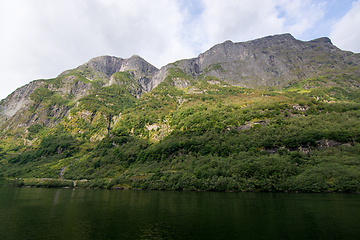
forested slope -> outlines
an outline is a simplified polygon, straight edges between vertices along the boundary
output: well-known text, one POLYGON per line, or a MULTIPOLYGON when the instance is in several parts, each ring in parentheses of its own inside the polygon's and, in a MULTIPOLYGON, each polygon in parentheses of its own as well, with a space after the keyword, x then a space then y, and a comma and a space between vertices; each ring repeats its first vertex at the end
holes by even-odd
MULTIPOLYGON (((326 66, 322 63, 314 69, 322 76, 313 75, 285 82, 282 86, 272 84, 251 88, 233 86, 232 80, 224 75, 216 77, 211 71, 194 74, 181 62, 170 64, 166 67, 166 76, 149 91, 150 79, 160 72, 136 56, 131 60, 101 59, 103 66, 112 65, 108 72, 91 61, 83 66, 63 73, 54 79, 37 81, 22 88, 23 96, 15 93, 1 102, 2 112, 0 152, 0 182, 5 185, 32 186, 148 189, 176 190, 247 191, 288 191, 321 192, 327 191, 354 192, 360 191, 360 91, 360 68, 355 61, 332 68, 327 67, 340 62, 328 60, 326 66), (146 70, 124 69, 124 62, 129 66, 146 66, 146 70)), ((226 65, 218 65, 217 73, 226 72, 226 65)), ((357 59, 359 55, 346 53, 347 57, 357 59)))

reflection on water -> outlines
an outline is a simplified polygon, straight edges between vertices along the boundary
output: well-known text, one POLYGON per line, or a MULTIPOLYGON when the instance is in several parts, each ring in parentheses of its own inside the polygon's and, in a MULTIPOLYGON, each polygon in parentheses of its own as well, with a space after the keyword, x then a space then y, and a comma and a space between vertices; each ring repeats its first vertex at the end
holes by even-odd
POLYGON ((61 191, 61 189, 58 189, 55 194, 53 202, 54 207, 58 202, 58 198, 61 191))
POLYGON ((231 193, 197 192, 139 191, 130 191, 71 189, 19 188, 0 187, 0 239, 157 239, 357 239, 360 233, 360 194, 296 194, 274 193, 231 193))

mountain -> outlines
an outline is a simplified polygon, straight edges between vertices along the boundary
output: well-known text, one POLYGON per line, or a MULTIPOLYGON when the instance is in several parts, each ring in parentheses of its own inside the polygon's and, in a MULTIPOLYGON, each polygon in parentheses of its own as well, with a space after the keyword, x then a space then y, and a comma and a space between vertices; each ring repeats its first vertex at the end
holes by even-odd
POLYGON ((297 40, 289 34, 282 34, 239 43, 228 41, 217 45, 195 58, 176 61, 158 69, 140 57, 135 55, 127 59, 110 56, 96 57, 76 68, 65 71, 52 79, 36 80, 16 90, 0 102, 0 182, 6 184, 42 186, 70 186, 119 188, 254 191, 360 191, 359 143, 360 139, 360 55, 338 49, 327 37, 305 42, 297 40), (26 180, 18 181, 19 177, 26 180))
MULTIPOLYGON (((130 73, 132 78, 134 78, 139 86, 138 86, 139 95, 143 91, 149 91, 153 88, 152 83, 152 77, 158 72, 157 68, 150 64, 140 57, 136 55, 134 55, 128 59, 116 58, 118 57, 105 56, 97 57, 92 59, 88 62, 76 68, 77 71, 91 81, 98 79, 102 80, 107 79, 104 81, 108 80, 107 85, 118 84, 123 84, 123 82, 117 82, 117 78, 112 75, 118 72, 126 72, 130 73)), ((60 76, 69 74, 72 71, 65 71, 64 73, 60 74, 60 76)))
MULTIPOLYGON (((305 79, 323 76, 336 76, 340 74, 347 74, 353 76, 360 75, 359 69, 360 59, 359 54, 341 50, 335 47, 327 37, 305 42, 297 40, 289 34, 282 34, 241 43, 235 43, 228 41, 217 45, 195 58, 177 61, 158 69, 140 57, 135 55, 127 59, 108 56, 97 57, 74 69, 63 72, 57 78, 50 80, 37 80, 18 89, 1 102, 0 109, 0 124, 4 124, 9 128, 4 122, 10 118, 19 119, 18 115, 23 116, 25 107, 30 101, 30 95, 37 87, 42 86, 57 93, 63 98, 75 101, 80 98, 90 93, 94 86, 126 85, 131 93, 138 98, 145 92, 149 92, 163 81, 168 76, 171 69, 179 69, 193 80, 207 76, 212 76, 224 81, 230 85, 253 88, 267 88, 271 87, 284 88, 305 79)), ((28 126, 35 122, 40 123, 42 118, 37 115, 28 115, 26 121, 12 126, 13 127, 28 126)), ((70 108, 64 107, 60 109, 55 109, 54 117, 58 119, 67 115, 70 108)), ((188 86, 190 82, 176 79, 173 84, 177 84, 188 86)), ((55 124, 59 121, 52 121, 46 125, 55 124)), ((355 82, 354 87, 358 87, 355 82)))
POLYGON ((262 86, 269 87, 275 86, 282 87, 289 85, 289 83, 294 82, 308 78, 321 76, 327 74, 336 74, 343 71, 350 71, 355 66, 359 66, 359 56, 352 53, 343 51, 335 47, 328 38, 322 38, 306 42, 297 40, 289 34, 271 36, 247 42, 239 43, 235 43, 228 41, 213 47, 209 50, 201 54, 196 58, 180 61, 175 64, 186 73, 194 77, 205 75, 213 76, 223 80, 232 85, 246 87, 258 87, 262 86))
POLYGON ((47 80, 36 80, 18 89, 1 101, 0 108, 0 122, 2 129, 13 129, 25 126, 29 126, 34 123, 43 124, 47 126, 55 126, 62 118, 68 114, 72 106, 73 102, 87 95, 92 91, 100 87, 114 85, 126 85, 129 91, 135 96, 140 96, 142 92, 152 89, 151 77, 159 70, 157 68, 148 63, 139 56, 133 56, 129 59, 125 59, 108 56, 100 56, 92 59, 88 62, 74 69, 65 71, 55 78, 47 80), (39 97, 46 94, 51 95, 51 110, 39 111, 43 106, 31 97, 36 98, 35 94, 39 94, 39 97), (36 102, 36 106, 32 103, 36 102))

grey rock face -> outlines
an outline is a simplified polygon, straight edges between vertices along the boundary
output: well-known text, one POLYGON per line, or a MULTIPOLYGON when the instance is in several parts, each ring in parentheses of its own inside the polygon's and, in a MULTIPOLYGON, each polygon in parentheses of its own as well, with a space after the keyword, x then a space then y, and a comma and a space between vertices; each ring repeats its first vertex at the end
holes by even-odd
POLYGON ((78 68, 89 67, 96 72, 100 72, 105 74, 107 78, 110 78, 115 72, 131 70, 136 70, 143 74, 147 76, 151 76, 158 69, 137 55, 134 55, 128 59, 124 59, 111 56, 104 56, 96 57, 92 59, 88 62, 78 68))
MULTIPOLYGON (((275 86, 284 87, 294 82, 313 77, 334 73, 338 70, 345 70, 351 68, 353 72, 360 75, 360 54, 340 50, 332 44, 329 38, 321 38, 306 42, 297 40, 289 34, 270 36, 250 41, 235 43, 228 41, 214 46, 195 58, 181 60, 158 69, 140 57, 135 55, 127 59, 110 56, 102 56, 93 58, 86 63, 74 69, 63 72, 58 76, 57 80, 61 79, 60 83, 43 80, 34 81, 18 89, 0 102, 0 128, 3 129, 7 126, 16 126, 8 123, 14 119, 26 118, 20 122, 25 126, 34 123, 40 123, 51 126, 68 113, 69 109, 65 108, 59 109, 54 108, 51 114, 56 120, 50 122, 43 117, 46 115, 40 113, 36 116, 27 113, 28 105, 32 102, 29 95, 38 87, 43 86, 64 97, 68 95, 73 96, 72 101, 88 95, 92 88, 92 81, 101 80, 106 87, 115 84, 129 84, 129 91, 138 98, 144 92, 150 91, 164 81, 168 74, 170 68, 179 68, 194 79, 200 76, 214 76, 232 85, 252 88, 261 86, 270 87, 275 86), (114 73, 127 71, 131 76, 131 82, 120 82, 111 77, 114 73), (84 80, 77 80, 76 74, 84 75, 84 80)), ((172 80, 177 88, 186 88, 192 84, 185 79, 177 78, 172 80)))
MULTIPOLYGON (((86 68, 89 68, 104 78, 109 80, 114 73, 127 71, 132 72, 134 76, 137 80, 139 85, 143 88, 144 91, 151 91, 151 80, 153 76, 157 73, 158 69, 137 55, 134 55, 128 59, 124 59, 111 56, 104 56, 96 57, 92 59, 88 62, 78 67, 77 69, 82 70, 86 68)), ((66 74, 67 72, 61 73, 66 74)))
POLYGON ((350 52, 343 51, 335 47, 328 38, 321 38, 306 42, 299 41, 289 34, 277 35, 246 42, 234 43, 229 41, 216 45, 196 58, 183 60, 177 62, 178 67, 188 74, 195 77, 201 74, 216 77, 225 81, 232 85, 247 87, 268 86, 283 86, 289 82, 322 75, 323 71, 330 70, 334 68, 343 69, 349 67, 349 63, 359 65, 360 63, 360 57, 350 52))
POLYGON ((52 84, 47 84, 47 88, 50 90, 57 92, 61 95, 70 95, 74 97, 74 100, 77 100, 84 96, 88 95, 91 89, 91 83, 87 83, 80 81, 77 80, 75 76, 70 75, 62 79, 62 83, 60 87, 56 86, 52 84))
POLYGON ((111 75, 116 72, 120 70, 123 64, 124 60, 125 59, 115 57, 107 56, 101 56, 92 59, 83 65, 77 68, 89 67, 96 72, 100 72, 104 74, 106 78, 110 78, 111 75))
POLYGON ((9 118, 0 125, 0 129, 4 131, 11 129, 15 129, 23 127, 28 127, 33 124, 39 124, 48 127, 54 127, 69 113, 70 109, 68 106, 54 106, 50 109, 43 109, 40 111, 35 112, 37 113, 32 113, 27 110, 29 110, 28 105, 25 105, 20 108, 13 116, 9 118))
POLYGON ((22 109, 31 101, 29 97, 32 92, 38 87, 44 84, 44 82, 42 81, 33 81, 28 84, 21 87, 16 90, 0 102, 0 126, 8 119, 14 116, 18 111, 22 109))
POLYGON ((151 82, 154 75, 159 71, 157 68, 150 64, 142 58, 136 55, 135 55, 125 61, 120 71, 131 71, 136 79, 137 79, 138 83, 142 88, 145 92, 147 92, 151 90, 151 82))

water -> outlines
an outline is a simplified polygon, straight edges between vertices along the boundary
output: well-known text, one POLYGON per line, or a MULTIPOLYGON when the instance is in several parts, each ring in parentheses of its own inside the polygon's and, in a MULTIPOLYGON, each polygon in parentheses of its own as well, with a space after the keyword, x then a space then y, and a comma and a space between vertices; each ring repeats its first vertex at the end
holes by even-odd
POLYGON ((235 193, 146 191, 112 190, 61 189, 0 187, 0 240, 43 239, 185 239, 359 239, 360 233, 360 194, 317 194, 273 193, 235 193))

